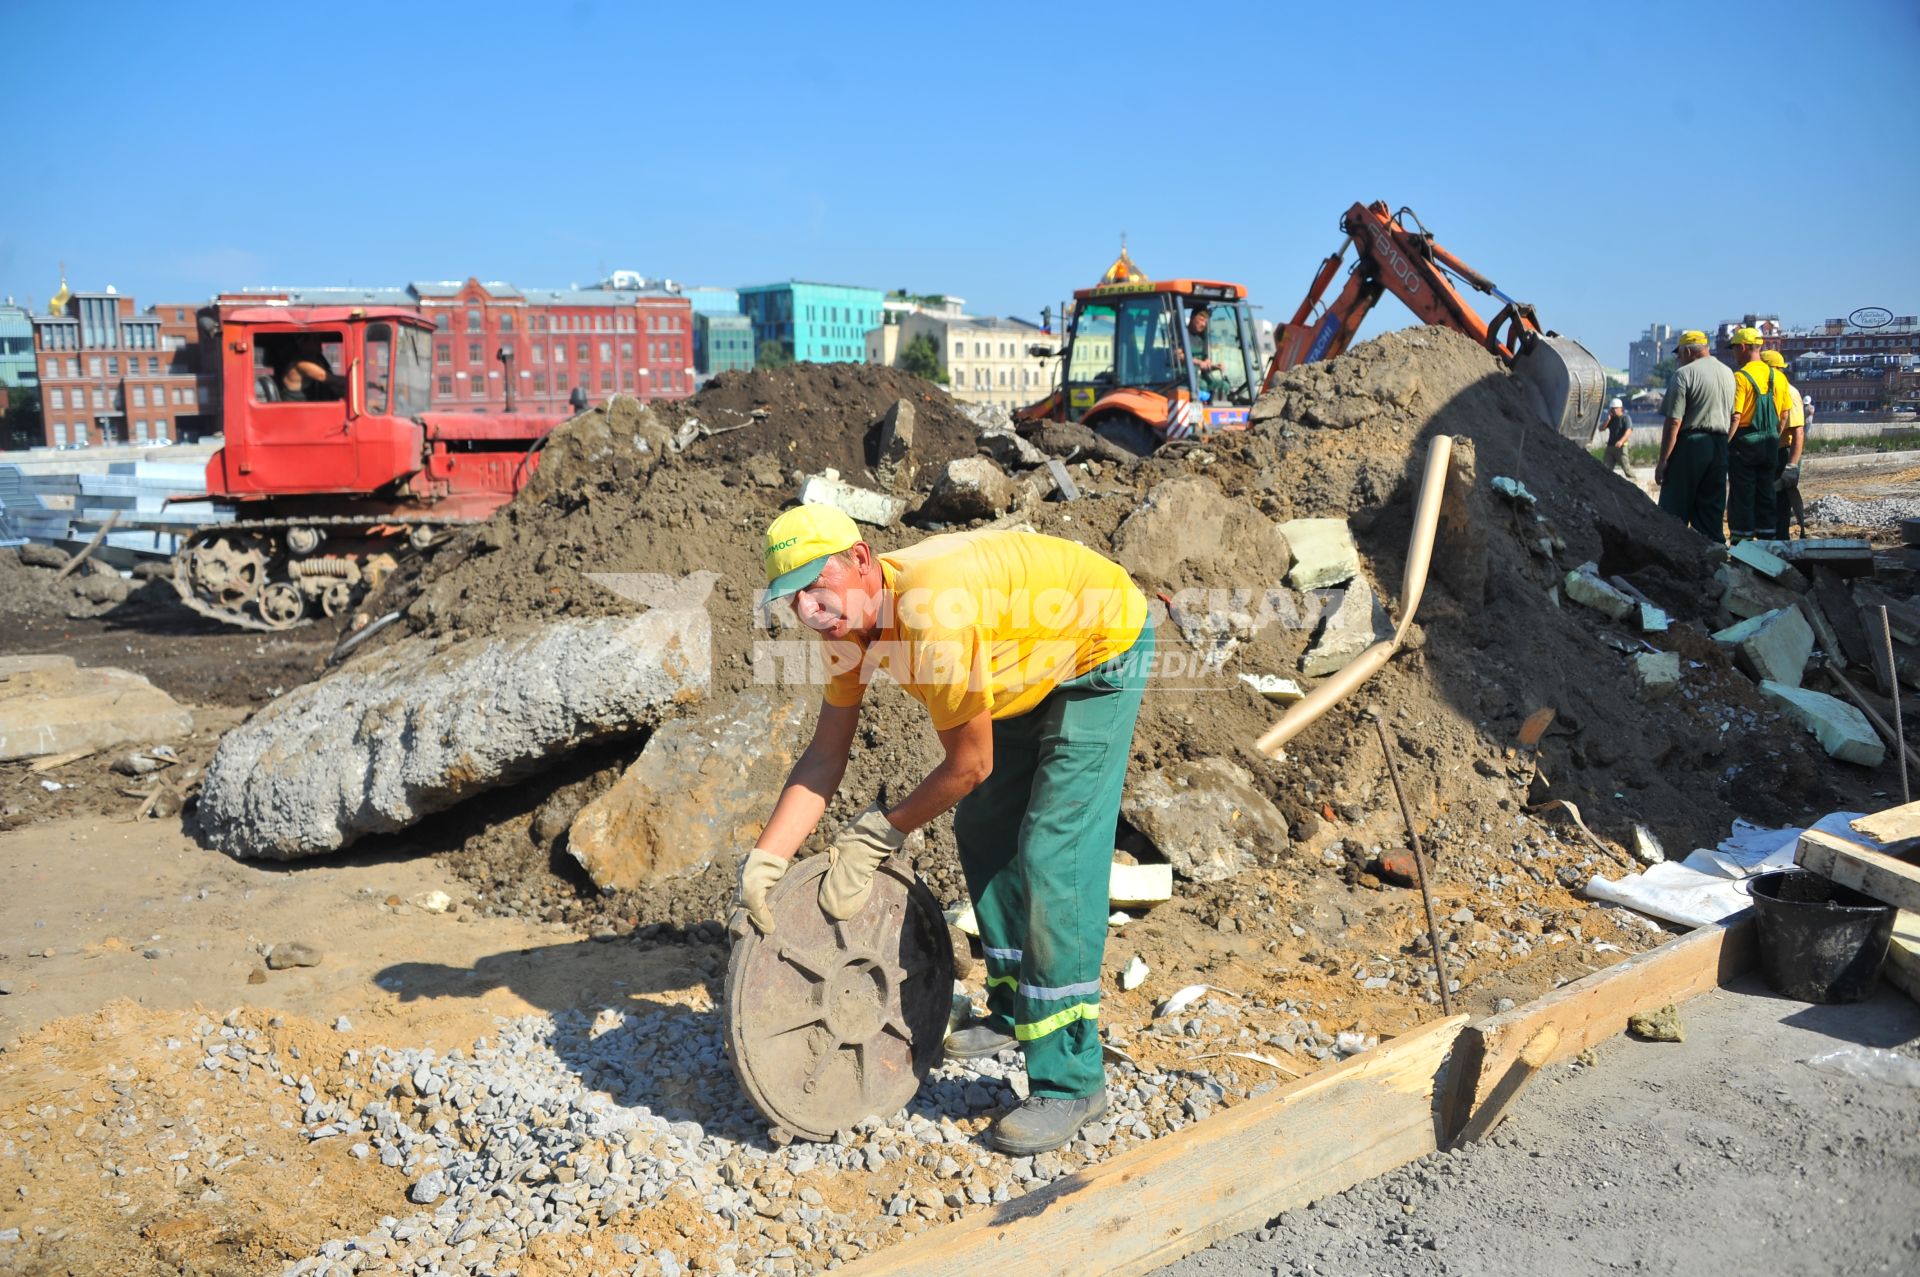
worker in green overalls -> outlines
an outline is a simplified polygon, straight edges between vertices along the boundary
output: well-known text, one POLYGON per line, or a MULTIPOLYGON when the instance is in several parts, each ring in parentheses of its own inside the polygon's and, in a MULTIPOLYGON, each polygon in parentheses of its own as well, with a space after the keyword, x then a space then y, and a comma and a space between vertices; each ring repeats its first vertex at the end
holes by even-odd
POLYGON ((1654 481, 1660 489, 1658 505, 1713 541, 1724 541, 1723 518, 1727 493, 1727 450, 1735 397, 1733 372, 1710 355, 1704 331, 1684 330, 1674 351, 1678 366, 1669 381, 1663 405, 1664 431, 1654 481))
POLYGON ((740 867, 739 904, 763 934, 775 926, 767 895, 820 819, 844 775, 867 683, 882 668, 927 710, 945 756, 907 795, 887 810, 871 805, 835 837, 820 905, 834 919, 850 917, 866 904, 876 869, 912 833, 952 807, 956 840, 985 955, 989 1014, 950 1034, 947 1055, 978 1059, 1018 1045, 1027 1068, 1029 1098, 994 1124, 989 1137, 1000 1149, 1020 1156, 1058 1147, 1108 1110, 1098 1020, 1112 856, 1124 776, 1152 653, 1153 631, 1144 597, 1122 568, 1075 542, 1027 532, 983 531, 942 535, 881 555, 864 542, 851 519, 830 507, 803 505, 782 514, 767 531, 765 554, 769 599, 790 599, 797 620, 822 638, 831 674, 812 739, 791 772, 766 827, 740 867))

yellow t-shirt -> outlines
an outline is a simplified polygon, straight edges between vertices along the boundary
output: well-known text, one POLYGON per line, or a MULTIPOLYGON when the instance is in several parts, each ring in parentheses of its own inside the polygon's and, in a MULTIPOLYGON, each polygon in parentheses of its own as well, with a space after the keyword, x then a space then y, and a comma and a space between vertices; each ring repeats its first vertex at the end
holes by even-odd
POLYGON ((1772 378, 1772 394, 1781 432, 1787 430, 1793 414, 1793 398, 1791 386, 1784 373, 1756 358, 1739 370, 1747 376, 1735 375, 1734 432, 1751 423, 1756 405, 1756 395, 1746 379, 1751 376, 1753 386, 1764 392, 1772 378))
POLYGON ((987 712, 996 721, 1030 712, 1057 686, 1130 649, 1147 620, 1147 600, 1120 566, 1075 542, 1033 533, 994 530, 939 535, 879 557, 885 586, 879 637, 871 644, 852 639, 827 641, 830 678, 824 697, 830 706, 858 706, 874 671, 882 669, 928 709, 935 730, 945 731, 987 712))

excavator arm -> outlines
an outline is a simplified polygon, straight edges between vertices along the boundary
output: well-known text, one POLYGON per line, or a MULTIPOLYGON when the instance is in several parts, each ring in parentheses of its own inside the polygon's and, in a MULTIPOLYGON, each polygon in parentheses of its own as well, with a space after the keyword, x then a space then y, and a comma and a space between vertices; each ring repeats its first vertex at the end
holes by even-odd
POLYGON ((1282 373, 1300 364, 1337 356, 1348 348, 1368 314, 1386 292, 1395 295, 1423 322, 1459 331, 1509 364, 1537 396, 1540 413, 1551 427, 1584 445, 1598 424, 1605 387, 1604 369, 1580 344, 1542 330, 1532 306, 1515 301, 1435 240, 1408 209, 1393 214, 1384 202, 1352 205, 1340 222, 1346 240, 1338 251, 1323 260, 1301 305, 1278 333, 1262 390, 1270 388, 1282 373), (1454 280, 1505 303, 1489 324, 1455 287, 1454 280), (1357 259, 1340 294, 1314 317, 1349 248, 1357 259))

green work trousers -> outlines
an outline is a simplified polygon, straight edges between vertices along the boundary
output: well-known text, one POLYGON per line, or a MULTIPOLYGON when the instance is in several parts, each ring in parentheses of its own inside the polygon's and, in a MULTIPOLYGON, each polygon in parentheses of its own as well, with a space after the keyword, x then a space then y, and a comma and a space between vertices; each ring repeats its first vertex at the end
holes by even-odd
POLYGON ((1029 713, 993 723, 994 758, 991 775, 957 805, 954 824, 960 860, 976 913, 985 959, 989 1013, 995 1026, 1019 1040, 1032 1095, 1079 1099, 1101 1092, 1105 1077, 1098 1031, 1101 966, 1109 919, 1109 882, 1122 789, 1154 644, 1150 622, 1131 649, 1056 689, 1029 713))
POLYGON ((1774 482, 1776 478, 1775 464, 1779 453, 1779 440, 1776 434, 1755 435, 1752 431, 1743 431, 1732 437, 1727 450, 1727 523, 1730 540, 1735 543, 1757 537, 1772 537, 1776 522, 1774 482))
POLYGON ((1668 459, 1666 475, 1659 496, 1659 505, 1710 540, 1725 541, 1722 520, 1727 492, 1727 437, 1723 434, 1692 430, 1680 434, 1668 459))

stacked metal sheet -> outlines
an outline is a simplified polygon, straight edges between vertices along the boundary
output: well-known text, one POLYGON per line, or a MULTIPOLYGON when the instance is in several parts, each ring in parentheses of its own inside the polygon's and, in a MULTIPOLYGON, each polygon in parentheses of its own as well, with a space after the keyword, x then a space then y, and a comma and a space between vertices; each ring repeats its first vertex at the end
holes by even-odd
POLYGON ((170 557, 193 529, 231 519, 232 508, 204 499, 204 471, 200 464, 145 461, 111 463, 108 473, 26 473, 16 466, 0 465, 0 543, 17 544, 21 539, 65 545, 83 544, 111 517, 118 513, 118 522, 102 543, 110 558, 170 557))

